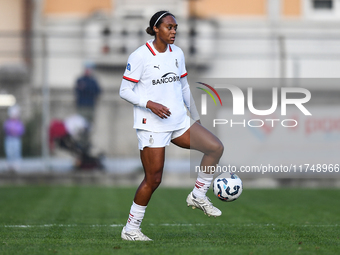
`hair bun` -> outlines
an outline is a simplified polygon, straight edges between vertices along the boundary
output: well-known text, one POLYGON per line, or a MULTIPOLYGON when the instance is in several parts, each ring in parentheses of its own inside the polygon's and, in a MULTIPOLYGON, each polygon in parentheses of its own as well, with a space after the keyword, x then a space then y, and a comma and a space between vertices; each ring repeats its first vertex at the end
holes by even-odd
POLYGON ((155 31, 150 27, 149 26, 146 30, 146 32, 150 35, 154 36, 155 35, 155 31))

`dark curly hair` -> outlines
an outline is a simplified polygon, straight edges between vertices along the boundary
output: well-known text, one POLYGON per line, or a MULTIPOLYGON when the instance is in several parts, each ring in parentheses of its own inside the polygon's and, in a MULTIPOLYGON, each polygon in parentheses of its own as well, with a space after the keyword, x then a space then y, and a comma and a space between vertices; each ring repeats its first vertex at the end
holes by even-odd
POLYGON ((169 12, 167 11, 160 11, 156 13, 151 17, 151 18, 149 22, 149 26, 146 30, 147 33, 153 36, 155 36, 156 33, 155 32, 153 29, 154 25, 155 27, 156 25, 157 29, 162 22, 163 18, 171 15, 172 16, 175 18, 175 16, 169 12))

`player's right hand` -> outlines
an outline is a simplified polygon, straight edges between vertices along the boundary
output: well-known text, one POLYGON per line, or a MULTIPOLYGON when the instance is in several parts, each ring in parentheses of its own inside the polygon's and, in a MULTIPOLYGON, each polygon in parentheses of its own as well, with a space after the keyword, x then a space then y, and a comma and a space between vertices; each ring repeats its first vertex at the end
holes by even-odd
POLYGON ((155 114, 161 118, 164 119, 168 118, 171 114, 170 109, 163 105, 149 100, 147 103, 146 108, 148 108, 155 114))

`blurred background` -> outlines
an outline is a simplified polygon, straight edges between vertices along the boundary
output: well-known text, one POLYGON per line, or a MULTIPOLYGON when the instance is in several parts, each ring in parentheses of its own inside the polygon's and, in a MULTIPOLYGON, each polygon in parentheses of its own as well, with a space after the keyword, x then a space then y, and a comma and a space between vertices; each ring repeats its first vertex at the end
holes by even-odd
MULTIPOLYGON (((3 125, 10 118, 10 113, 14 106, 20 106, 19 118, 24 126, 24 134, 18 135, 22 148, 22 157, 12 164, 6 155, 6 140, 9 132, 3 127, 0 131, 0 184, 53 183, 91 183, 123 185, 139 183, 142 172, 136 136, 133 127, 133 107, 119 97, 118 93, 128 56, 138 47, 151 38, 145 31, 151 16, 159 10, 168 10, 175 15, 179 26, 175 43, 185 52, 189 81, 193 85, 202 78, 316 78, 328 80, 332 78, 333 82, 310 82, 308 87, 314 99, 313 108, 321 105, 320 116, 313 128, 325 136, 331 132, 335 150, 339 149, 340 119, 339 112, 330 110, 340 102, 340 88, 335 78, 339 78, 340 62, 340 0, 175 0, 171 1, 141 0, 0 0, 0 121, 3 125), (99 88, 94 94, 95 98, 80 99, 82 92, 76 91, 88 81, 99 88), (80 143, 68 145, 69 140, 60 140, 63 134, 67 139, 77 127, 82 131, 75 135, 80 143), (334 123, 332 130, 322 117, 326 111, 328 123, 334 123), (79 114, 87 120, 86 125, 79 119, 79 114), (52 124, 56 124, 55 129, 51 130, 52 124)), ((168 150, 163 185, 176 186, 192 185, 194 180, 189 178, 190 152, 170 146, 168 150)), ((258 180, 251 185, 265 185, 264 180, 258 180)), ((309 185, 331 185, 317 181, 309 185)), ((332 180, 331 184, 339 187, 340 182, 332 180)), ((262 140, 261 147, 265 147, 266 141, 262 140)), ((281 184, 270 182, 271 186, 281 184)), ((267 89, 262 85, 258 89, 267 89)))

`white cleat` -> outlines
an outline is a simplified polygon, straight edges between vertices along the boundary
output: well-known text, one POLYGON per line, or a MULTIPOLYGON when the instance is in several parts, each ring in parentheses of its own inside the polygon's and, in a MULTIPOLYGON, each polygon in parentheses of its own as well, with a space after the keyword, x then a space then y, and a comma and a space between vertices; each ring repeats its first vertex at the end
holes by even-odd
POLYGON ((215 216, 213 217, 220 216, 222 213, 218 208, 214 207, 208 197, 205 196, 204 198, 196 198, 191 192, 188 196, 186 200, 188 206, 192 206, 193 209, 196 208, 200 209, 206 214, 210 217, 211 216, 215 216))
POLYGON ((141 232, 141 229, 139 229, 128 232, 125 229, 125 225, 121 233, 121 237, 123 240, 134 241, 153 241, 153 240, 149 238, 141 232))

